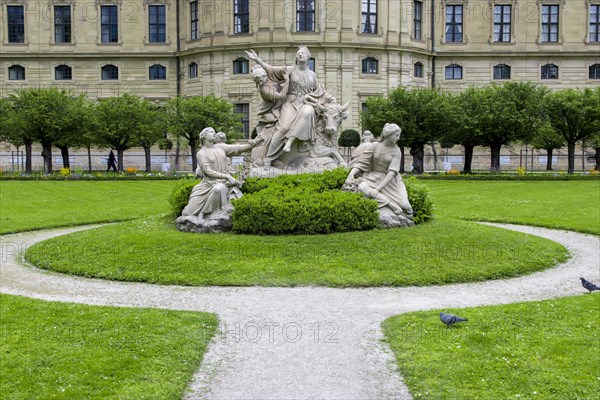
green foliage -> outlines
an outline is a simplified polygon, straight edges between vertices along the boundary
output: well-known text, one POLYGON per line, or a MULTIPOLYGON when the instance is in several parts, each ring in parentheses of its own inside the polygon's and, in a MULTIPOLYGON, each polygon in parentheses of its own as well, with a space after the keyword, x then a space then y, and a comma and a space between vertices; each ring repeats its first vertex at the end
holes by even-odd
POLYGON ((532 146, 536 149, 541 149, 549 151, 563 147, 565 143, 565 139, 554 129, 550 123, 546 123, 539 128, 532 140, 532 146))
POLYGON ((2 333, 0 367, 2 374, 0 389, 3 398, 20 399, 58 398, 65 399, 140 399, 150 397, 156 399, 180 399, 185 396, 187 386, 200 364, 209 342, 219 323, 214 315, 205 313, 118 307, 105 307, 49 302, 2 294, 0 298, 0 328, 2 333))
POLYGON ((293 175, 283 175, 269 179, 253 177, 247 178, 242 188, 242 192, 246 194, 255 193, 272 186, 281 186, 287 188, 295 188, 301 185, 314 191, 324 191, 337 189, 341 189, 348 175, 348 170, 344 168, 339 168, 332 170, 327 170, 320 174, 312 174, 312 173, 293 175))
POLYGON ((421 182, 417 181, 416 177, 412 176, 413 177, 405 177, 404 182, 407 190, 409 201, 414 211, 413 221, 415 224, 419 224, 428 221, 432 218, 433 210, 433 205, 429 189, 426 185, 421 182))
POLYGON ((338 142, 338 146, 343 147, 356 147, 360 144, 361 140, 360 135, 357 130, 351 129, 347 129, 343 131, 339 137, 338 142))
POLYGON ((193 187, 200 183, 199 181, 195 180, 178 180, 174 186, 168 198, 169 203, 171 208, 171 214, 175 217, 180 216, 184 207, 188 204, 190 195, 192 191, 193 187))
POLYGON ((238 233, 255 234, 307 234, 326 233, 373 229, 378 225, 377 205, 375 201, 365 199, 362 195, 333 190, 322 192, 314 191, 315 187, 308 187, 300 186, 293 188, 272 184, 269 188, 244 196, 240 199, 234 201, 233 230, 238 233))
POLYGON ((482 399, 486 400, 507 399, 594 399, 600 388, 598 357, 600 342, 597 338, 600 315, 600 293, 534 302, 461 309, 447 309, 416 312, 395 316, 384 321, 383 328, 386 339, 394 353, 407 385, 414 398, 441 399, 482 399), (469 322, 448 329, 439 321, 439 311, 447 312, 467 318, 469 322))

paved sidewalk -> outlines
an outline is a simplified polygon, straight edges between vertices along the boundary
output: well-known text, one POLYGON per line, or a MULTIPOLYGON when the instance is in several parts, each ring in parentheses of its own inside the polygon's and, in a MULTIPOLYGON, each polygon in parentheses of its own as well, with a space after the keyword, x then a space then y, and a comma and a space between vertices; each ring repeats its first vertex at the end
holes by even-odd
POLYGON ((593 281, 600 281, 600 237, 576 233, 510 225, 497 225, 507 228, 548 238, 566 246, 573 256, 569 261, 549 270, 514 279, 432 287, 341 289, 318 287, 279 288, 247 287, 186 287, 117 282, 68 276, 21 265, 16 251, 24 249, 41 240, 89 228, 85 227, 23 233, 0 238, 1 244, 0 292, 47 300, 91 304, 215 312, 220 319, 222 332, 215 337, 190 388, 188 399, 411 399, 396 368, 392 355, 382 340, 380 325, 386 317, 407 312, 439 308, 466 307, 538 300, 584 293, 578 278, 584 276, 593 281))

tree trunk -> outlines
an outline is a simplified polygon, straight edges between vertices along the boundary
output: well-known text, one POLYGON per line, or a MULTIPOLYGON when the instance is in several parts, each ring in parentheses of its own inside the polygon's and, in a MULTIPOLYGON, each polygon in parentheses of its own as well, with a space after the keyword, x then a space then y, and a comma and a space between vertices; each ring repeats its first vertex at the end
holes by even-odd
POLYGON ((600 147, 596 147, 595 150, 595 169, 596 171, 600 171, 600 147))
POLYGON ((547 150, 547 162, 546 169, 547 171, 551 171, 552 169, 552 160, 553 150, 554 149, 550 148, 545 150, 547 150))
POLYGON ((568 142, 567 146, 568 150, 568 174, 573 174, 574 172, 575 158, 575 142, 568 142))
POLYGON ((52 163, 52 153, 51 144, 46 143, 42 143, 43 150, 42 151, 42 156, 44 160, 44 172, 47 174, 52 174, 53 170, 52 163))
POLYGON ((25 172, 28 173, 32 173, 32 146, 33 142, 31 141, 26 140, 25 143, 25 152, 26 156, 25 167, 25 172))
POLYGON ((422 174, 424 171, 423 161, 424 157, 424 146, 421 144, 417 144, 412 146, 411 145, 410 153, 413 158, 413 168, 412 172, 418 174, 422 174))
POLYGON ((196 171, 195 170, 197 166, 197 145, 196 141, 191 141, 189 142, 190 146, 192 159, 192 171, 196 171))
MULTIPOLYGON (((180 147, 180 136, 177 136, 176 144, 175 159, 174 165, 175 171, 178 171, 179 169, 179 165, 180 147)), ((195 167, 193 167, 193 170, 195 170, 195 167)))
POLYGON ((464 146, 465 156, 463 170, 464 175, 472 172, 472 161, 474 149, 475 145, 462 145, 464 146))
POLYGON ((151 173, 151 146, 144 146, 145 160, 145 172, 149 173, 150 171, 151 173))
POLYGON ((92 163, 91 152, 91 148, 88 144, 87 148, 88 164, 88 170, 91 175, 92 172, 92 163))
POLYGON ((398 172, 402 173, 405 173, 405 150, 403 146, 400 146, 401 158, 400 171, 398 172))
POLYGON ((124 150, 126 149, 121 148, 117 148, 117 160, 118 164, 117 168, 119 172, 123 172, 123 166, 124 150))
POLYGON ((436 147, 434 142, 433 142, 429 145, 431 145, 432 151, 434 158, 434 170, 437 171, 438 169, 437 164, 438 166, 438 160, 436 147))
POLYGON ((501 172, 500 161, 501 144, 492 144, 491 146, 490 144, 491 152, 491 166, 490 168, 491 172, 501 172))
POLYGON ((59 148, 61 151, 61 153, 63 165, 64 168, 69 168, 70 170, 69 152, 68 147, 59 147, 59 148))

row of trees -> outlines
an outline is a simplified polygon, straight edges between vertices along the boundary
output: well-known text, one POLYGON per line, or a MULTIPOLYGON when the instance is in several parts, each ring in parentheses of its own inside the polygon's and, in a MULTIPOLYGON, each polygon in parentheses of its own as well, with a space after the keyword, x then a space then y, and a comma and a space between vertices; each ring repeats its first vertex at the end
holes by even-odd
POLYGON ((413 173, 423 173, 424 145, 439 142, 444 148, 456 144, 464 146, 465 156, 463 172, 470 173, 473 151, 476 146, 488 146, 491 151, 491 170, 500 171, 500 151, 502 146, 518 142, 548 151, 548 169, 551 169, 552 150, 568 146, 568 172, 573 174, 575 162, 575 146, 577 142, 584 141, 596 149, 596 168, 600 170, 600 89, 572 89, 551 91, 545 87, 527 82, 509 82, 502 85, 490 85, 470 88, 460 94, 452 95, 431 89, 408 89, 400 87, 390 92, 387 97, 372 97, 367 100, 367 109, 361 115, 362 127, 376 133, 380 132, 385 122, 396 123, 404 129, 399 144, 401 148, 408 147, 413 158, 413 173))
POLYGON ((164 150, 173 145, 167 137, 167 132, 187 142, 190 146, 194 166, 198 145, 198 132, 208 125, 225 132, 231 137, 239 137, 238 129, 241 125, 240 116, 235 113, 231 103, 213 96, 180 98, 172 99, 162 108, 141 98, 128 94, 94 101, 53 86, 46 89, 26 89, 17 91, 8 98, 0 98, 0 140, 7 141, 19 147, 24 145, 26 156, 26 172, 32 172, 32 144, 39 143, 43 146, 44 172, 52 174, 52 146, 60 149, 64 167, 69 167, 69 148, 87 148, 89 164, 91 170, 91 147, 109 147, 117 151, 119 171, 123 171, 123 153, 133 147, 144 147, 146 171, 151 171, 151 147, 158 143, 164 150))

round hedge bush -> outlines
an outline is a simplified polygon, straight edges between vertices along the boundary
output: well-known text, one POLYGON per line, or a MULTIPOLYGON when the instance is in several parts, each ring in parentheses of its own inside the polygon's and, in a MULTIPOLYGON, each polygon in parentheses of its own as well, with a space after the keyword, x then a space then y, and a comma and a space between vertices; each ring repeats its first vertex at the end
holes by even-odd
POLYGON ((171 209, 171 213, 175 218, 181 215, 183 208, 188 204, 190 195, 194 186, 201 182, 197 180, 186 180, 179 180, 174 186, 168 199, 171 209))

